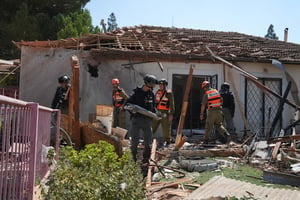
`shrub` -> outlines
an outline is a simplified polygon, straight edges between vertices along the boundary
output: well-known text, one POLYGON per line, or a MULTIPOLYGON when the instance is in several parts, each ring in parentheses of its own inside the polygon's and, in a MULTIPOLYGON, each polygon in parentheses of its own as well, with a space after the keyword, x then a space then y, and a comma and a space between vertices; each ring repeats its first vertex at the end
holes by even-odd
POLYGON ((47 200, 57 199, 88 200, 97 200, 101 199, 110 200, 114 200, 123 199, 121 200, 143 199, 145 196, 143 185, 144 184, 142 175, 138 166, 133 160, 130 151, 125 152, 123 156, 119 158, 117 154, 114 151, 114 147, 106 142, 100 141, 99 143, 86 145, 85 149, 78 151, 75 150, 71 147, 66 147, 61 150, 60 157, 57 168, 50 175, 47 183, 47 187, 43 191, 43 197, 47 200))

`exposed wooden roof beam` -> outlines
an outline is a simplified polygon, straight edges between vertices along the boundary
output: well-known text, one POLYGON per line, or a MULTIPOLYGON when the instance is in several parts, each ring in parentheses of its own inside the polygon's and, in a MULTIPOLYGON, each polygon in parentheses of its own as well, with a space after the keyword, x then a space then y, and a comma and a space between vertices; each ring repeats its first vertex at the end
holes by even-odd
POLYGON ((122 45, 120 41, 118 36, 116 36, 116 41, 120 49, 124 49, 122 47, 122 45))

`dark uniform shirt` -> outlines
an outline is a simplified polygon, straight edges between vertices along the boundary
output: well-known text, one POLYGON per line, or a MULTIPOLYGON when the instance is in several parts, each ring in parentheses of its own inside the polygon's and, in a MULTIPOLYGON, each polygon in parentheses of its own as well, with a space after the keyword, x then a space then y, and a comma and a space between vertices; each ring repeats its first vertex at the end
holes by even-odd
POLYGON ((229 109, 232 116, 234 115, 235 109, 235 105, 233 93, 228 90, 220 90, 220 94, 222 98, 223 103, 222 106, 223 108, 227 108, 229 109))
POLYGON ((56 92, 52 101, 52 103, 51 108, 56 109, 68 108, 68 96, 65 101, 65 99, 64 99, 68 89, 68 86, 67 88, 59 87, 61 86, 57 87, 56 92))
POLYGON ((147 91, 143 91, 141 87, 137 87, 137 88, 133 90, 133 92, 129 97, 126 102, 129 103, 135 104, 144 108, 150 111, 155 113, 156 112, 155 105, 155 98, 154 94, 152 90, 147 91))

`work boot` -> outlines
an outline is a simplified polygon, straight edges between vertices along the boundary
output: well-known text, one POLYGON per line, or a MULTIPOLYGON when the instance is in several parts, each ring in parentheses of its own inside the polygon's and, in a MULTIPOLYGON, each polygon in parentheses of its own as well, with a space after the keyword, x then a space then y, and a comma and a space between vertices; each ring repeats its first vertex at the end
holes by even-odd
POLYGON ((147 177, 148 171, 149 166, 147 165, 143 166, 145 165, 141 165, 141 170, 143 177, 143 178, 147 177))
POLYGON ((228 136, 224 133, 224 135, 219 134, 218 139, 219 137, 219 141, 223 144, 227 144, 228 140, 228 136))
POLYGON ((141 165, 141 171, 143 175, 143 178, 147 177, 149 165, 149 160, 143 159, 141 165))
POLYGON ((204 139, 202 144, 205 144, 203 145, 208 144, 209 144, 209 139, 204 139))

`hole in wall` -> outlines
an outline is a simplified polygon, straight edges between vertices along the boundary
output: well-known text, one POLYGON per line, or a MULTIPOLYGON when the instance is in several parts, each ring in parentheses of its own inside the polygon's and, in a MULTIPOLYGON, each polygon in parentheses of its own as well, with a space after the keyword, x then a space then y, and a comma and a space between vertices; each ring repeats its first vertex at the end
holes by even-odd
POLYGON ((88 64, 88 71, 91 75, 93 77, 98 77, 98 67, 99 66, 95 65, 88 64))

